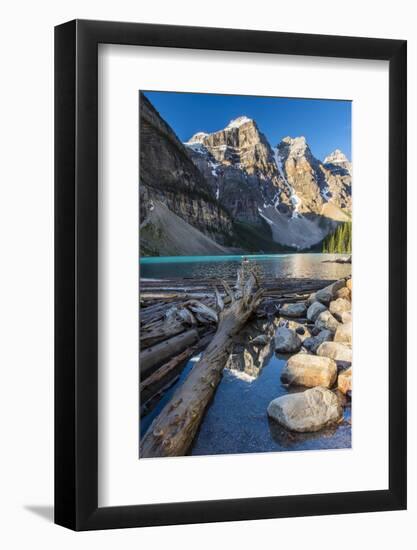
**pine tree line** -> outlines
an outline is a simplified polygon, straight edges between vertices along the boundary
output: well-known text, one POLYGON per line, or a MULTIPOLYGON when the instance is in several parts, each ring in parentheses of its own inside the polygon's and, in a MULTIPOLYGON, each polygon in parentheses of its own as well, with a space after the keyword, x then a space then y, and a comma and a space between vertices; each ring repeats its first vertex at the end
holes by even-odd
POLYGON ((331 234, 326 237, 323 241, 322 248, 323 253, 352 253, 352 222, 347 222, 338 226, 336 230, 331 234))

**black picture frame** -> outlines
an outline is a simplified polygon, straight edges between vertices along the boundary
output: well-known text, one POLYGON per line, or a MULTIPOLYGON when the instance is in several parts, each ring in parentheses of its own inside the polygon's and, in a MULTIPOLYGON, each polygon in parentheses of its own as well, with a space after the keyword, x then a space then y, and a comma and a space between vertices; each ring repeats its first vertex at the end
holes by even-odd
POLYGON ((376 511, 403 510, 406 506, 406 41, 304 34, 79 20, 74 20, 55 27, 55 523, 76 530, 85 530, 333 514, 376 511), (112 507, 98 507, 98 352, 97 348, 98 318, 98 45, 105 43, 245 52, 381 60, 389 61, 389 396, 389 488, 384 490, 286 496, 112 507))

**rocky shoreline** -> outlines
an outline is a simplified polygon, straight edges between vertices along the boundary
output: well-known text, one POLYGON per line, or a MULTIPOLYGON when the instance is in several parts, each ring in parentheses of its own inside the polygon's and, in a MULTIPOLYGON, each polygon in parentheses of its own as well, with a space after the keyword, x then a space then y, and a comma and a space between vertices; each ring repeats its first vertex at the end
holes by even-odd
POLYGON ((275 352, 290 354, 281 376, 281 383, 287 387, 301 388, 299 392, 292 392, 272 400, 267 409, 268 416, 288 430, 295 432, 314 432, 343 421, 343 407, 350 403, 352 388, 352 319, 351 314, 352 278, 344 278, 310 295, 305 302, 283 304, 279 310, 279 320, 274 336, 275 352))
MULTIPOLYGON (((204 449, 210 453, 223 452, 223 447, 239 452, 277 449, 273 440, 277 430, 288 434, 288 438, 297 437, 298 445, 306 437, 328 437, 329 432, 345 425, 343 447, 350 437, 351 369, 352 359, 351 336, 352 324, 351 313, 352 283, 350 275, 334 280, 259 278, 258 294, 262 297, 238 332, 227 324, 228 333, 221 354, 216 381, 211 382, 202 371, 203 357, 210 357, 210 373, 216 369, 209 350, 225 325, 225 311, 241 301, 242 278, 237 277, 237 283, 222 281, 223 293, 212 279, 173 280, 142 280, 140 310, 141 416, 146 427, 141 436, 141 442, 150 428, 157 438, 160 430, 155 427, 177 403, 184 403, 193 398, 203 413, 198 421, 206 435, 198 438, 197 455, 204 449), (220 427, 218 414, 225 405, 245 422, 244 429, 234 445, 223 441, 221 435, 240 428, 232 421, 220 427), (216 392, 224 367, 234 378, 227 376, 213 412, 208 402, 216 392), (251 413, 247 415, 241 404, 241 391, 252 400, 251 413), (204 390, 210 381, 210 394, 206 405, 199 397, 200 381, 204 390), (268 364, 275 364, 276 358, 281 364, 272 380, 268 364), (186 388, 187 380, 194 374, 199 381, 186 388), (179 375, 191 359, 192 365, 184 376, 179 375), (252 417, 256 409, 260 419, 258 424, 252 417), (166 405, 164 410, 158 404, 161 398, 166 405), (266 441, 268 425, 272 439, 266 441), (247 437, 253 443, 243 444, 247 437), (223 404, 224 390, 228 395, 223 404)), ((249 272, 255 285, 256 265, 246 263, 240 268, 249 272)), ((166 456, 166 448, 154 451, 154 444, 147 456, 166 456)), ((186 454, 185 448, 171 451, 167 454, 186 454)), ((192 438, 187 438, 186 445, 193 453, 192 438)))

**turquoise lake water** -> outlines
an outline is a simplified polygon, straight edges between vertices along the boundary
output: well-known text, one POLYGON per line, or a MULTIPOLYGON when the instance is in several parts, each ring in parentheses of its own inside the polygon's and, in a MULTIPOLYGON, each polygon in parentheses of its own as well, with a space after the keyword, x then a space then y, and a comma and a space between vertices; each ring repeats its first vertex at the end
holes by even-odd
POLYGON ((244 258, 257 263, 260 267, 264 276, 269 277, 296 278, 335 279, 347 276, 351 273, 351 264, 325 263, 347 255, 325 254, 269 254, 264 255, 247 255, 211 256, 191 256, 140 258, 140 274, 142 278, 157 279, 176 278, 235 277, 238 268, 244 258))

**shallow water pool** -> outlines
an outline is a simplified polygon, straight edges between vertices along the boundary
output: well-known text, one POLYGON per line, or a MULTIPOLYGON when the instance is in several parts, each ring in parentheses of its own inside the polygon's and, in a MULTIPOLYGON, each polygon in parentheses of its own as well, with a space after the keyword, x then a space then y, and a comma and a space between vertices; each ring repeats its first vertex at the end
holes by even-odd
MULTIPOLYGON (((268 332, 268 322, 256 321, 243 330, 235 341, 232 355, 226 368, 212 400, 207 409, 201 425, 188 454, 197 455, 234 454, 279 451, 292 451, 334 449, 345 449, 351 447, 351 408, 349 402, 344 409, 344 419, 341 424, 313 433, 300 434, 288 431, 267 416, 267 408, 271 400, 287 393, 307 389, 301 387, 288 390, 280 381, 280 375, 288 356, 274 354, 272 340, 265 346, 252 345, 251 340, 258 334, 268 332)), ((165 394, 154 410, 141 420, 141 434, 145 433, 152 421, 169 401, 177 387, 181 385, 198 358, 194 357, 186 365, 179 379, 165 394)), ((269 334, 273 335, 273 326, 269 325, 269 334)))

